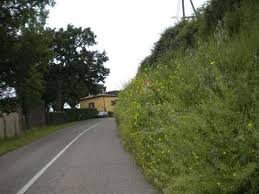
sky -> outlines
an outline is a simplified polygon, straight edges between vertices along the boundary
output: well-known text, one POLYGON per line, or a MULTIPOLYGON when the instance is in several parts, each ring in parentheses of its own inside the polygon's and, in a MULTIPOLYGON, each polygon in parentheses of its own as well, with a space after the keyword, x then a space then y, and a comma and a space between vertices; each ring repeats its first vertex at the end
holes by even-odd
MULTIPOLYGON (((107 91, 115 90, 119 90, 132 79, 135 77, 139 66, 142 60, 151 53, 154 43, 159 40, 161 33, 167 28, 174 25, 177 21, 176 16, 182 17, 182 12, 178 13, 178 0, 56 0, 56 6, 50 9, 49 19, 47 21, 47 26, 54 28, 65 28, 68 24, 72 24, 77 27, 90 27, 93 32, 97 35, 97 39, 98 44, 97 49, 101 51, 105 50, 110 60, 104 66, 110 69, 110 75, 107 77, 105 85, 107 87, 107 91)), ((189 0, 185 0, 186 8, 186 15, 192 15, 192 10, 191 5, 189 0)), ((204 4, 207 0, 192 0, 196 8, 204 4)))

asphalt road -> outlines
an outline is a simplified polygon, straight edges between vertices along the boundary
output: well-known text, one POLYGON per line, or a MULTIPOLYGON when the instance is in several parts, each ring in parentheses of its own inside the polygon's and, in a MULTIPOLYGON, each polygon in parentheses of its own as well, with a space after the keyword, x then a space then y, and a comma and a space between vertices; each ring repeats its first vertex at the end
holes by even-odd
POLYGON ((116 126, 114 119, 95 119, 81 122, 70 127, 66 128, 19 149, 0 157, 0 194, 26 193, 31 194, 65 193, 70 194, 137 194, 149 194, 156 193, 152 186, 147 183, 131 156, 125 152, 117 135, 116 126))

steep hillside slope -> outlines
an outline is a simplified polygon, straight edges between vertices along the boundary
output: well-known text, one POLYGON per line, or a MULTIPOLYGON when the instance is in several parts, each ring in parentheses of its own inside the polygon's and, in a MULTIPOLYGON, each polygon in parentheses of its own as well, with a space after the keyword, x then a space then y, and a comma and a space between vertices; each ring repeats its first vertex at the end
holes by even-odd
POLYGON ((212 0, 200 10, 197 19, 189 21, 181 22, 174 27, 167 29, 155 46, 151 55, 144 60, 135 79, 120 94, 116 113, 121 135, 125 142, 126 147, 134 154, 138 163, 142 168, 147 178, 164 193, 255 193, 259 193, 259 81, 259 5, 258 0, 212 0))

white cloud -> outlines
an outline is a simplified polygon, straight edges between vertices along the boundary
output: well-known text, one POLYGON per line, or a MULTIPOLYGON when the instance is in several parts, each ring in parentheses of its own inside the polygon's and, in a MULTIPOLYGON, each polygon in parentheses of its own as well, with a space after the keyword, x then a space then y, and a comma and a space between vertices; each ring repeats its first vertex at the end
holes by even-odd
MULTIPOLYGON (((161 33, 168 27, 173 25, 176 20, 171 17, 176 16, 178 0, 92 0, 56 0, 56 6, 51 9, 48 21, 48 26, 57 28, 66 27, 67 24, 72 24, 76 26, 89 27, 97 34, 98 48, 101 50, 105 49, 110 59, 105 65, 112 71, 106 81, 106 85, 108 90, 120 89, 127 82, 135 76, 140 62, 148 55, 149 55, 154 43, 159 39, 161 33)), ((198 7, 203 4, 206 0, 193 0, 196 7, 198 7)), ((189 0, 186 0, 186 5, 187 13, 191 14, 191 8, 189 0)))

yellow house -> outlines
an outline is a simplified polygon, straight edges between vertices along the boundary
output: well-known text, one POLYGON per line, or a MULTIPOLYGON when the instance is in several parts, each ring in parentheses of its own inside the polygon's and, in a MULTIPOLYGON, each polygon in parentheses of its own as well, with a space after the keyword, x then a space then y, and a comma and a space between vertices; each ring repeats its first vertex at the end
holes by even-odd
POLYGON ((90 96, 83 98, 80 99, 80 108, 95 108, 100 112, 113 112, 114 110, 114 108, 118 99, 117 95, 113 94, 99 94, 101 95, 94 96, 90 96))

